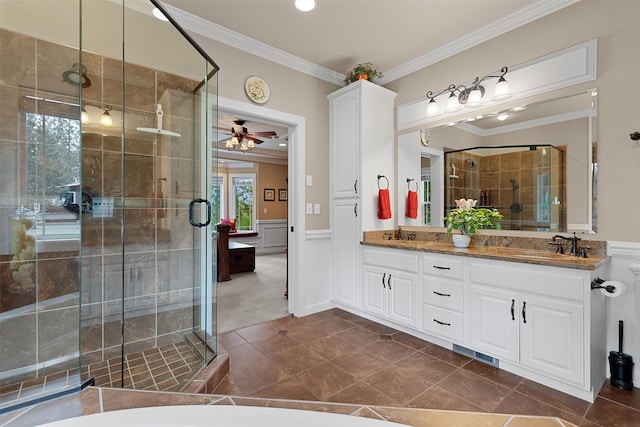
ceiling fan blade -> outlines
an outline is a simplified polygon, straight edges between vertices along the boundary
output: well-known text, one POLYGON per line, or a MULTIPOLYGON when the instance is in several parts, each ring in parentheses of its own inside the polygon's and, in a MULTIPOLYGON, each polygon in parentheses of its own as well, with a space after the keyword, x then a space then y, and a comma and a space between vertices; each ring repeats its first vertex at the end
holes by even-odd
POLYGON ((247 135, 253 136, 272 137, 278 136, 276 135, 278 134, 274 131, 263 131, 261 132, 251 132, 247 135))
POLYGON ((253 140, 255 144, 260 144, 264 142, 265 141, 263 141, 259 139, 257 139, 253 137, 251 137, 251 140, 253 140))

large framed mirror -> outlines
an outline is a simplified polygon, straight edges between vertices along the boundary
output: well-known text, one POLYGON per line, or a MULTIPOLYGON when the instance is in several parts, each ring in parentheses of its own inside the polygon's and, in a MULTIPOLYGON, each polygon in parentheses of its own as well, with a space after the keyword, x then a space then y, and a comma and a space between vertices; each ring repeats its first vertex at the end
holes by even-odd
MULTIPOLYGON (((523 231, 596 233, 597 226, 597 89, 562 91, 562 96, 551 94, 534 102, 523 101, 495 111, 479 113, 470 109, 468 117, 460 117, 454 122, 439 125, 422 131, 420 141, 430 149, 444 151, 444 162, 442 166, 442 187, 429 186, 432 197, 440 191, 444 201, 443 212, 432 212, 432 217, 442 217, 455 205, 454 200, 460 198, 474 198, 482 205, 494 207, 505 215, 504 229, 523 231)), ((440 225, 432 221, 432 226, 440 225)))

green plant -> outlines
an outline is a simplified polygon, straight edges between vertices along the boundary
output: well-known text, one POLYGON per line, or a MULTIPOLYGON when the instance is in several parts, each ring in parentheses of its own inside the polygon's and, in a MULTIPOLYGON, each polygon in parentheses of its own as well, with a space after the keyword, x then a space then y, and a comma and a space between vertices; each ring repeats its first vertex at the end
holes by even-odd
POLYGON ((460 230, 460 233, 469 236, 475 233, 479 229, 486 229, 499 228, 503 217, 496 209, 482 208, 475 208, 477 200, 469 199, 460 199, 455 201, 457 207, 449 211, 443 220, 447 229, 445 233, 450 234, 454 230, 460 230))
POLYGON ((383 74, 377 71, 369 61, 365 63, 361 63, 355 66, 347 76, 345 79, 346 84, 352 83, 358 80, 361 76, 366 75, 368 81, 373 81, 374 78, 378 77, 383 77, 383 74))

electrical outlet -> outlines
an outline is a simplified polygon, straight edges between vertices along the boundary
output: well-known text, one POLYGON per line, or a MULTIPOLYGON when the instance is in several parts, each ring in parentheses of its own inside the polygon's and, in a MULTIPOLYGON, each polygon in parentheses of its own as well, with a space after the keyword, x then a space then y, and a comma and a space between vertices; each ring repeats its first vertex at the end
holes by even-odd
POLYGON ((312 185, 312 175, 306 175, 306 186, 307 186, 311 187, 312 185))
POLYGON ((263 214, 264 212, 266 214, 268 211, 267 207, 266 209, 265 207, 263 210, 263 214))
POLYGON ((314 213, 317 215, 321 214, 320 213, 320 203, 315 203, 314 206, 314 213))
POLYGON ((313 205, 311 203, 307 203, 306 206, 306 214, 310 215, 313 214, 313 205))

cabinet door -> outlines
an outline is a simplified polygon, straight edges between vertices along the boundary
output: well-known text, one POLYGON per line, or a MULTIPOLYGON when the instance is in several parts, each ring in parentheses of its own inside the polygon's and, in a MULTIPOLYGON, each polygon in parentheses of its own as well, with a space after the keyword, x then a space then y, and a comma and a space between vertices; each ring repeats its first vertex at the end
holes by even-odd
POLYGON ((386 269, 375 266, 364 264, 363 269, 363 288, 364 286, 363 310, 377 315, 386 317, 387 313, 387 295, 388 291, 387 286, 387 282, 389 276, 386 269))
POLYGON ((418 279, 417 274, 413 274, 397 270, 389 269, 386 281, 389 301, 388 302, 388 316, 390 319, 409 326, 416 326, 417 318, 418 294, 417 296, 418 284, 418 279))
POLYGON ((333 297, 335 301, 358 308, 360 301, 359 270, 360 259, 359 255, 361 235, 357 201, 353 200, 336 200, 333 205, 332 226, 332 246, 333 282, 334 286, 333 297))
POLYGON ((355 89, 331 100, 330 111, 331 164, 332 188, 332 197, 359 197, 360 191, 359 173, 360 131, 360 91, 355 89))
POLYGON ((571 303, 522 294, 520 308, 522 317, 520 323, 520 360, 521 364, 535 369, 547 375, 571 381, 580 385, 584 383, 583 365, 584 361, 583 345, 583 309, 580 305, 571 303))
POLYGON ((519 315, 518 311, 519 303, 517 293, 475 285, 470 285, 469 323, 470 331, 470 345, 473 349, 501 359, 518 362, 519 337, 519 315))

